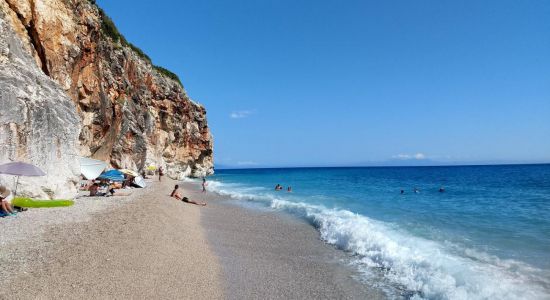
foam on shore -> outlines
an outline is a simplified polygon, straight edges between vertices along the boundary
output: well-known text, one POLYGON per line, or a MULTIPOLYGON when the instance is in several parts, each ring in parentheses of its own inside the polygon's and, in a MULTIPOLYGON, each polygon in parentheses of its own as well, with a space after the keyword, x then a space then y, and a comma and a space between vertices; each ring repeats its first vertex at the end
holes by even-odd
POLYGON ((378 221, 365 216, 341 209, 332 209, 319 205, 314 205, 278 197, 261 188, 210 181, 207 189, 235 199, 262 203, 276 210, 288 212, 304 218, 317 228, 323 240, 341 249, 356 254, 355 264, 362 272, 365 280, 376 280, 378 285, 385 290, 390 297, 403 296, 419 299, 547 299, 550 288, 550 281, 542 270, 515 260, 503 260, 489 254, 469 249, 465 249, 450 243, 441 243, 414 236, 393 224, 378 221))

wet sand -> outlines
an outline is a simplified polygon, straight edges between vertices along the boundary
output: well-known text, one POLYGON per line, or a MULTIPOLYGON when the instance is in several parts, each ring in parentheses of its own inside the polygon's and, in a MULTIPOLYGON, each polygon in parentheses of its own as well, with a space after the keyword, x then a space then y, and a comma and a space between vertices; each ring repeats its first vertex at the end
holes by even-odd
MULTIPOLYGON (((194 194, 196 198, 209 201, 208 209, 203 211, 201 222, 207 234, 208 241, 221 262, 225 295, 226 299, 384 299, 383 293, 360 282, 356 279, 358 275, 352 267, 345 264, 349 259, 347 254, 328 245, 319 239, 319 235, 313 226, 295 217, 268 210, 250 209, 235 205, 235 201, 213 194, 194 194)), ((184 183, 185 191, 198 191, 201 188, 194 184, 184 183)))

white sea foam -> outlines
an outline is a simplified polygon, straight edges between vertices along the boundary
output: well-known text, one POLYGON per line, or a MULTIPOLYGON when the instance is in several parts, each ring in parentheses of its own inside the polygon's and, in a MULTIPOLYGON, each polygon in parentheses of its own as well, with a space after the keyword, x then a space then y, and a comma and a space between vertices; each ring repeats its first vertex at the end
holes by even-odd
POLYGON ((384 280, 394 286, 396 291, 407 291, 399 293, 388 292, 390 297, 409 296, 414 299, 550 299, 550 283, 543 271, 518 261, 510 260, 502 260, 489 254, 469 249, 462 249, 458 246, 441 243, 414 236, 394 225, 382 222, 343 209, 330 209, 323 206, 291 201, 279 198, 265 190, 210 181, 208 188, 212 191, 241 200, 260 201, 274 209, 286 211, 306 218, 317 227, 323 240, 342 249, 357 254, 356 264, 367 277, 374 272, 383 274, 384 280))

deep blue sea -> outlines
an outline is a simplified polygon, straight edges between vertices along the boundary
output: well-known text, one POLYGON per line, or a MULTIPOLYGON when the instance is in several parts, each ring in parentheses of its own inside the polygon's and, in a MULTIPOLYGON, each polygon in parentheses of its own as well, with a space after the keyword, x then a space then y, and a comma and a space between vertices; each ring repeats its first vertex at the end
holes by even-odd
POLYGON ((438 299, 550 299, 550 165, 505 165, 493 166, 331 168, 301 168, 217 170, 215 176, 209 178, 208 189, 229 196, 235 201, 286 212, 308 220, 318 230, 322 240, 354 255, 352 263, 360 272, 362 280, 385 291, 389 298, 438 299), (274 191, 276 183, 284 187, 283 191, 274 191), (285 191, 288 186, 292 187, 292 193, 285 191), (441 186, 445 192, 438 192, 441 186))

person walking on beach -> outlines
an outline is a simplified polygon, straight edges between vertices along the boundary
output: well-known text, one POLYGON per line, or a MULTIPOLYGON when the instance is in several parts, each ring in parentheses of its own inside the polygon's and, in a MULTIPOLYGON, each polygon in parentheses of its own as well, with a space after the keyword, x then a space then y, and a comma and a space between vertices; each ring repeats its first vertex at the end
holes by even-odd
POLYGON ((170 195, 170 197, 172 197, 178 200, 180 200, 187 203, 203 206, 205 206, 208 204, 204 202, 202 203, 201 203, 188 199, 187 197, 183 197, 179 192, 179 185, 175 185, 174 189, 170 195))
POLYGON ((206 180, 203 176, 202 181, 202 191, 203 193, 206 192, 206 188, 207 182, 206 184, 206 180))
POLYGON ((158 170, 159 177, 159 181, 161 181, 162 177, 164 174, 163 168, 161 166, 158 170))

